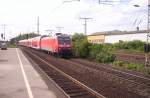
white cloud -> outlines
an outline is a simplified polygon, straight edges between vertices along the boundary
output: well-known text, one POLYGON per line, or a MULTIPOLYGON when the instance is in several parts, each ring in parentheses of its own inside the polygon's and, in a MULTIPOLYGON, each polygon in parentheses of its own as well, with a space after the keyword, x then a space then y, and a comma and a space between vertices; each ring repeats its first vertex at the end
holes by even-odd
MULTIPOLYGON (((98 4, 98 0, 81 0, 81 2, 79 2, 61 3, 65 0, 1 0, 0 3, 0 23, 3 24, 8 24, 6 32, 8 32, 7 35, 8 37, 11 31, 12 32, 10 37, 15 36, 21 32, 29 32, 36 31, 36 28, 37 16, 40 16, 40 29, 41 33, 45 32, 46 29, 53 29, 57 32, 56 26, 62 26, 64 27, 63 32, 71 33, 72 32, 83 32, 84 29, 83 26, 84 21, 79 19, 79 17, 90 17, 94 19, 88 21, 88 34, 98 31, 104 31, 116 29, 126 30, 128 29, 132 29, 131 27, 136 18, 138 20, 142 19, 143 21, 140 25, 142 28, 146 23, 146 19, 147 21, 146 14, 146 10, 147 0, 126 0, 130 2, 126 3, 113 3, 113 5, 108 5, 98 4), (140 8, 136 8, 132 5, 137 4, 141 6, 140 8)), ((1 29, 0 32, 3 32, 3 29, 1 29)), ((115 1, 120 1, 118 0, 112 0, 115 1)))

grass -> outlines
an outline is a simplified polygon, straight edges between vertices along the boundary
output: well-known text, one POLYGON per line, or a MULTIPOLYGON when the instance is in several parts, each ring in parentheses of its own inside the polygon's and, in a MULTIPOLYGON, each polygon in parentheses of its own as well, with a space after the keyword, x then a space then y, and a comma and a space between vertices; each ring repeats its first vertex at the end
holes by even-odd
MULTIPOLYGON (((129 70, 142 71, 144 70, 144 65, 142 64, 131 63, 122 61, 115 61, 114 60, 113 65, 120 68, 128 69, 129 70)), ((149 71, 149 73, 150 73, 150 72, 149 71)))
POLYGON ((150 76, 150 70, 149 70, 147 72, 150 76))

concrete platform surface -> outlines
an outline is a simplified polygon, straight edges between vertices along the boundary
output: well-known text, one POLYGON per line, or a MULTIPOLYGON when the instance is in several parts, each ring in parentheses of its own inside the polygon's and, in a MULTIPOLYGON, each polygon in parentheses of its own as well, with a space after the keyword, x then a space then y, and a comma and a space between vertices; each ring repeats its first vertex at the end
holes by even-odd
POLYGON ((45 83, 40 76, 31 65, 20 50, 16 48, 8 48, 8 50, 0 50, 0 98, 57 98, 54 92, 50 91, 45 83))

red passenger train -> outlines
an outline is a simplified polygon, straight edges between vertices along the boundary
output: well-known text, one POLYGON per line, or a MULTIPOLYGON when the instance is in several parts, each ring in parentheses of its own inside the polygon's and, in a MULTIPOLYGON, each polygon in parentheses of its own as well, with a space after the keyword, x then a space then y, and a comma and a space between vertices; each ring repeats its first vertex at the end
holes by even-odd
POLYGON ((54 36, 40 36, 28 39, 22 40, 19 41, 19 45, 33 48, 39 50, 48 51, 46 52, 53 54, 51 55, 55 55, 66 56, 71 55, 71 40, 70 36, 63 34, 59 33, 54 36))

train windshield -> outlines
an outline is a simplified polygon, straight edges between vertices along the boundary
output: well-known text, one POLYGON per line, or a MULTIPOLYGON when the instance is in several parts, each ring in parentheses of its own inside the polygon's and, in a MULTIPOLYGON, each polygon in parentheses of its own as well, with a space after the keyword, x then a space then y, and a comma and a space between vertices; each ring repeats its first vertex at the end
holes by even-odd
POLYGON ((58 44, 63 45, 65 44, 70 45, 71 44, 71 40, 70 37, 58 37, 58 44))

